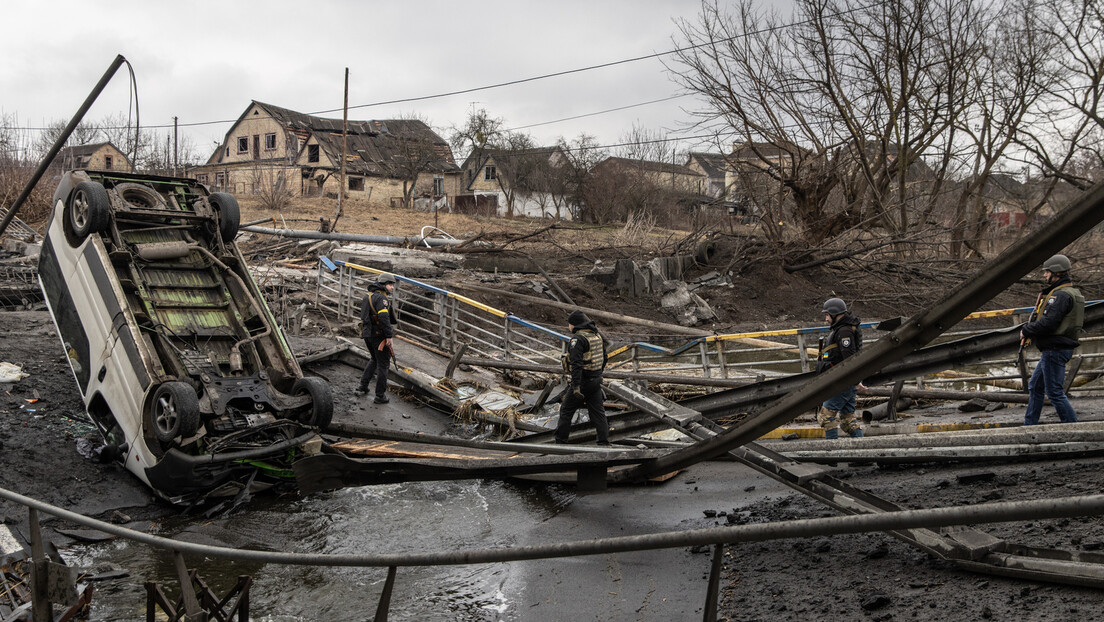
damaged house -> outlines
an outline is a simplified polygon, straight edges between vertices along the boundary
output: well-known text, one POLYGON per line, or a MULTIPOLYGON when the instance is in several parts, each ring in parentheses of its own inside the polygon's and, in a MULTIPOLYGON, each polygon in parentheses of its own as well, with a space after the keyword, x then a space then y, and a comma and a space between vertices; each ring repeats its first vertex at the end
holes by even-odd
POLYGON ((133 168, 127 157, 111 142, 99 143, 65 147, 60 150, 52 162, 52 166, 62 171, 80 169, 121 172, 132 172, 133 168))
POLYGON ((348 121, 343 137, 343 119, 330 119, 302 113, 254 100, 226 134, 224 141, 203 166, 197 167, 192 174, 198 181, 218 190, 242 196, 280 188, 296 196, 336 196, 340 185, 342 153, 345 160, 345 196, 379 205, 408 206, 451 205, 460 190, 460 169, 456 166, 450 146, 423 121, 415 119, 348 121))
POLYGON ((686 168, 705 177, 705 182, 701 193, 713 199, 725 199, 727 194, 726 175, 728 165, 723 154, 696 152, 691 152, 688 157, 686 168))
POLYGON ((500 216, 519 216, 573 220, 577 218, 578 208, 577 196, 578 176, 563 150, 558 147, 541 147, 526 149, 478 149, 472 151, 461 166, 463 171, 464 193, 457 201, 461 209, 493 211, 500 216))

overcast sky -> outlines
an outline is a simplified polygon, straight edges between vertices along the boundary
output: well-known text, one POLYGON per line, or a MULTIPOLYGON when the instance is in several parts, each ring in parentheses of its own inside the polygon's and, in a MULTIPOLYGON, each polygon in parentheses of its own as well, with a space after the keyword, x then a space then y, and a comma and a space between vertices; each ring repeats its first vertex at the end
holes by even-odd
MULTIPOLYGON (((344 69, 348 66, 350 119, 382 119, 418 115, 447 137, 450 126, 463 124, 472 109, 483 108, 512 128, 526 128, 538 144, 551 144, 561 135, 570 140, 585 132, 604 144, 616 144, 636 124, 655 132, 685 132, 693 99, 684 97, 558 123, 549 122, 681 95, 660 59, 650 59, 470 93, 396 104, 351 107, 475 88, 673 50, 677 18, 694 19, 699 9, 698 0, 522 0, 366 2, 268 0, 263 2, 40 1, 4 0, 6 30, 0 42, 0 112, 21 127, 39 127, 50 121, 69 119, 116 56, 122 53, 134 67, 142 127, 171 125, 174 116, 205 158, 252 99, 304 112, 340 118, 344 69)), ((127 113, 131 94, 125 65, 86 116, 89 121, 127 113)))

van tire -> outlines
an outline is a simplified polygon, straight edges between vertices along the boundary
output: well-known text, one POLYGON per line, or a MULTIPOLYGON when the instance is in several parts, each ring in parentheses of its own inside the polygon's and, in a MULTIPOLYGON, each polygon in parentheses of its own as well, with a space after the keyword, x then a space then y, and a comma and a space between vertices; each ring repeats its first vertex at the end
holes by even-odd
POLYGON ((70 197, 66 209, 66 218, 76 240, 76 245, 81 244, 89 235, 103 231, 107 228, 110 222, 110 200, 106 190, 101 183, 90 181, 83 181, 78 183, 70 197))
POLYGON ((158 441, 167 443, 179 438, 189 438, 199 430, 200 418, 198 397, 192 386, 184 382, 170 381, 160 385, 154 394, 149 410, 149 422, 158 441))
POLYGON ((240 210, 237 200, 233 195, 226 193, 213 193, 207 198, 219 216, 219 232, 221 240, 227 244, 233 241, 238 232, 240 223, 240 210))
POLYGON ((296 380, 293 386, 292 392, 294 396, 310 394, 312 405, 310 411, 300 416, 300 421, 307 425, 321 429, 327 428, 332 421, 333 413, 333 398, 331 389, 328 383, 317 377, 304 377, 296 380))

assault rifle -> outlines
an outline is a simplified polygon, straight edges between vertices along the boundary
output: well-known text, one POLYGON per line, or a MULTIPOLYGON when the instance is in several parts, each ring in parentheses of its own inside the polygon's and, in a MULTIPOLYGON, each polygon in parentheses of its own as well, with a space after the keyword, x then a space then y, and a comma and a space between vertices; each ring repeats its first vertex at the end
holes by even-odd
MULTIPOLYGON (((1027 371, 1026 359, 1024 351, 1026 347, 1030 342, 1030 338, 1025 337, 1021 337, 1019 348, 1017 355, 1017 366, 1021 378, 1022 384, 1021 390, 1027 393, 1029 388, 1029 381, 1030 377, 1027 371)), ((1038 317, 1040 303, 1043 297, 1041 292, 1037 298, 1031 314, 1026 323, 1035 321, 1038 317)))

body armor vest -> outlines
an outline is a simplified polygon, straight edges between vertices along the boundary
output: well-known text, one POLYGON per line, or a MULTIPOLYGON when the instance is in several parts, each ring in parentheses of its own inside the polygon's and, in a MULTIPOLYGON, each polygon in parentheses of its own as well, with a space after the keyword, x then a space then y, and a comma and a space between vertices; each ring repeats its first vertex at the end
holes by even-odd
POLYGON ((1080 291, 1071 285, 1061 285, 1051 293, 1055 293, 1058 289, 1062 289, 1072 297, 1074 304, 1057 328, 1055 334, 1062 335, 1078 341, 1083 326, 1084 320, 1084 311, 1085 303, 1084 298, 1080 291))
POLYGON ((588 351, 584 353, 583 357, 584 363, 583 367, 584 371, 599 371, 603 369, 605 365, 605 359, 604 344, 600 335, 593 331, 587 330, 579 330, 576 335, 585 337, 588 343, 588 351))
MULTIPOLYGON (((583 370, 589 372, 594 372, 604 370, 606 359, 603 339, 597 332, 589 330, 580 330, 576 332, 576 337, 586 339, 588 344, 588 350, 583 355, 583 370)), ((568 352, 563 352, 561 359, 561 364, 564 372, 569 373, 571 372, 568 352)))

